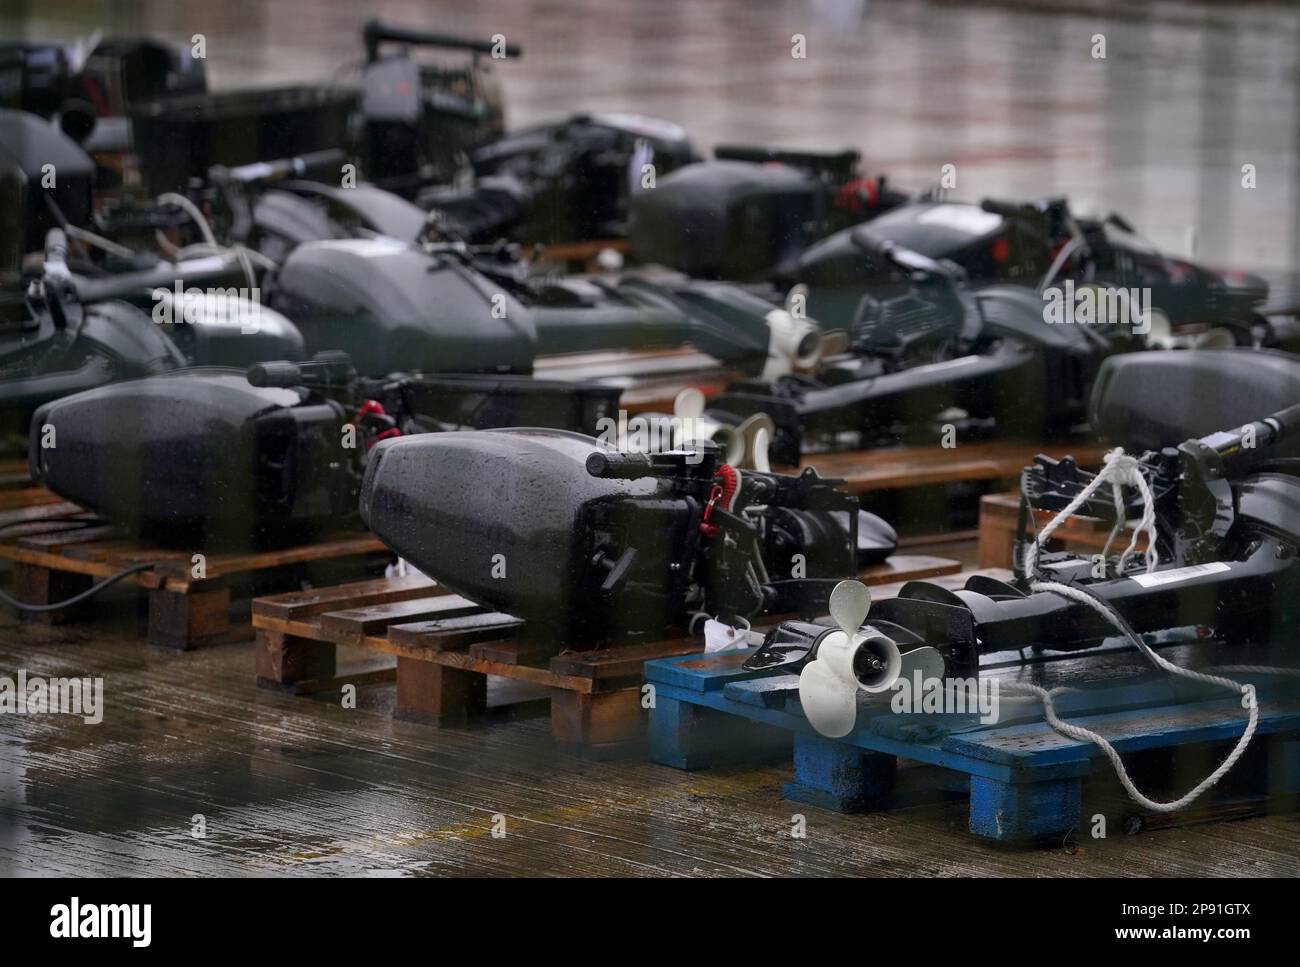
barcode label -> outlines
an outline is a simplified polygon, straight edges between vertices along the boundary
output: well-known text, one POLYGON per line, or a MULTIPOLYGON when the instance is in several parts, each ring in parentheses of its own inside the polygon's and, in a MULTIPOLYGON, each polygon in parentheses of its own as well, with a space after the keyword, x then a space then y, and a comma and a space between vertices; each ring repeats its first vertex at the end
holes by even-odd
POLYGON ((1228 564, 1221 562, 1212 562, 1206 564, 1196 565, 1165 571, 1133 576, 1132 580, 1144 587, 1149 588, 1177 582, 1197 576, 1225 572, 1231 570, 1228 564))

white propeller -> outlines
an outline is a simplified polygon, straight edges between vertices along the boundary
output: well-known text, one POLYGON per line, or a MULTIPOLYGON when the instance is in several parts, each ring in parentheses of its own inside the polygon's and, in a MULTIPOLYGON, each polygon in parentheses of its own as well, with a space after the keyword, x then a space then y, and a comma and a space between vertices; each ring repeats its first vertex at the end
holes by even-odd
POLYGON ((690 440, 712 440, 724 448, 726 462, 737 469, 752 469, 766 472, 770 469, 768 446, 776 431, 771 417, 763 413, 753 414, 736 426, 722 424, 703 416, 706 406, 704 395, 697 388, 685 388, 676 396, 674 403, 674 417, 680 421, 675 428, 675 445, 681 446, 690 440))
POLYGON ((895 642, 883 634, 862 631, 872 601, 869 589, 859 581, 841 581, 832 592, 829 603, 830 614, 839 629, 825 634, 818 643, 816 657, 802 669, 799 685, 800 703, 809 722, 819 733, 832 738, 839 738, 851 732, 856 722, 858 690, 876 694, 889 690, 900 676, 919 670, 927 677, 941 677, 944 667, 942 657, 936 649, 925 645, 902 655, 895 642))
POLYGON ((1230 348, 1236 345, 1236 341, 1231 331, 1223 327, 1211 327, 1203 331, 1183 334, 1175 333, 1167 315, 1159 309, 1150 309, 1149 314, 1149 329, 1146 335, 1147 345, 1153 348, 1164 349, 1207 349, 1230 348))
POLYGON ((822 354, 822 335, 818 326, 806 319, 797 317, 785 309, 773 309, 767 313, 766 320, 769 332, 768 341, 768 356, 760 378, 766 380, 773 380, 792 372, 809 370, 815 366, 822 354))

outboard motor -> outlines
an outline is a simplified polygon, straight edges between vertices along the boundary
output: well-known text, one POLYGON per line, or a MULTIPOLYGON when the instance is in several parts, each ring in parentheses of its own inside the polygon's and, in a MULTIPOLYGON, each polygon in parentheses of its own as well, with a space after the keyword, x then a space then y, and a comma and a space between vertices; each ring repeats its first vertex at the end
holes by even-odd
POLYGON ((629 240, 631 257, 640 262, 663 264, 699 278, 759 281, 790 274, 805 251, 819 239, 847 225, 866 221, 904 202, 907 197, 886 186, 884 178, 871 179, 858 176, 860 157, 856 151, 829 153, 797 152, 723 145, 715 150, 716 160, 688 165, 662 178, 654 191, 633 195, 630 206, 629 240))
POLYGON ((1068 433, 1086 421, 1088 397, 1098 364, 1108 355, 1142 345, 1128 325, 1048 324, 1041 296, 1016 286, 991 287, 971 293, 961 286, 961 271, 875 236, 870 225, 853 232, 859 255, 889 266, 897 279, 876 295, 856 295, 850 309, 808 297, 809 311, 830 312, 845 329, 846 353, 824 356, 813 375, 794 375, 772 380, 740 380, 710 402, 710 415, 722 422, 735 423, 764 412, 775 422, 774 458, 795 466, 807 441, 857 434, 862 445, 932 434, 939 424, 937 415, 955 409, 964 414, 959 422, 964 433, 1041 438, 1068 433))
POLYGON ((658 194, 660 179, 696 158, 686 133, 679 126, 663 120, 631 114, 583 114, 559 122, 522 130, 479 148, 470 156, 476 183, 470 188, 435 187, 421 194, 419 204, 430 211, 434 227, 443 237, 482 243, 506 236, 527 244, 624 238, 628 233, 628 207, 639 197, 658 194))
POLYGON ((493 59, 521 57, 523 51, 517 44, 465 38, 370 20, 363 29, 367 61, 360 74, 363 164, 369 178, 385 188, 411 197, 423 183, 449 181, 456 175, 465 154, 504 134, 504 109, 499 85, 489 66, 479 60, 483 54, 493 59), (470 52, 471 64, 461 67, 421 64, 407 54, 409 47, 427 47, 470 52), (401 53, 385 53, 385 45, 403 46, 401 53))
POLYGON ((717 161, 692 164, 664 178, 656 189, 633 197, 630 209, 629 243, 631 257, 640 262, 662 264, 700 278, 748 280, 764 278, 771 269, 797 258, 815 239, 821 215, 821 195, 818 184, 798 170, 783 166, 768 167, 737 161, 717 161))
POLYGON ((1159 311, 1175 331, 1223 328, 1241 345, 1274 345, 1279 338, 1261 312, 1269 292, 1266 280, 1240 271, 1219 271, 1164 254, 1139 236, 1124 218, 1112 212, 1103 218, 1075 217, 1065 198, 1049 198, 1027 203, 989 199, 975 203, 923 197, 885 213, 866 226, 838 231, 810 248, 783 280, 787 285, 802 284, 809 288, 809 314, 837 326, 861 297, 897 280, 890 263, 863 252, 860 237, 865 230, 928 258, 958 266, 973 286, 1010 283, 1041 291, 1055 285, 1095 283, 1109 290, 1149 292, 1150 309, 1159 311))
POLYGON ((341 403, 304 387, 254 386, 240 370, 194 369, 111 385, 46 404, 35 412, 29 442, 29 460, 33 479, 61 495, 131 531, 172 543, 190 541, 196 546, 257 546, 285 539, 303 538, 335 527, 354 516, 362 449, 345 450, 343 428, 352 416, 341 403))
POLYGON ((23 431, 35 405, 115 381, 171 371, 189 365, 243 365, 266 357, 302 357, 304 340, 291 322, 230 282, 239 265, 233 259, 203 258, 101 277, 72 274, 67 265, 67 238, 61 229, 53 229, 47 234, 42 275, 28 290, 21 324, 0 337, 0 412, 17 416, 23 431), (214 284, 201 290, 197 284, 214 284))
POLYGON ((92 213, 92 195, 95 184, 95 167, 93 161, 77 143, 47 121, 33 114, 0 109, 0 179, 8 184, 14 207, 8 208, 2 218, 15 223, 5 227, 0 238, 0 265, 5 251, 19 247, 22 253, 39 251, 47 231, 62 225, 55 208, 69 224, 83 227, 90 224, 92 213), (43 187, 51 171, 58 172, 52 188, 43 187))
MULTIPOLYGON (((958 592, 920 580, 906 584, 896 598, 853 609, 848 635, 887 639, 902 657, 898 667, 925 667, 932 676, 977 676, 982 655, 1033 651, 1082 652, 1110 639, 1195 629, 1232 647, 1234 662, 1296 664, 1295 643, 1300 617, 1293 604, 1300 589, 1300 471, 1300 360, 1278 356, 1254 401, 1281 408, 1252 422, 1235 423, 1236 403, 1222 399, 1226 428, 1175 444, 1176 430, 1160 421, 1136 424, 1136 436, 1156 442, 1136 463, 1154 502, 1153 556, 1128 550, 1103 559, 1065 552, 1018 554, 1020 573, 1011 583, 976 575, 958 592)), ((1115 429, 1146 412, 1158 391, 1176 403, 1215 383, 1249 386, 1262 358, 1255 350, 1223 350, 1212 369, 1198 367, 1199 355, 1174 351, 1107 360, 1099 381, 1098 422, 1115 429)), ((1109 485, 1083 495, 1096 476, 1082 471, 1071 461, 1040 457, 1021 477, 1024 508, 1058 511, 1082 496, 1081 512, 1118 526, 1143 514, 1141 493, 1127 487, 1125 506, 1117 509, 1109 485)), ((814 701, 839 710, 825 718, 833 735, 844 735, 854 724, 853 679, 875 691, 888 686, 877 665, 865 660, 849 674, 831 674, 836 668, 818 670, 805 683, 814 701), (846 681, 849 699, 838 688, 846 681)), ((789 624, 775 630, 745 667, 800 673, 816 658, 827 629, 789 624)), ((1185 426, 1200 426, 1209 418, 1209 404, 1191 408, 1185 426)))
POLYGON ((373 376, 413 368, 428 373, 530 373, 537 355, 674 346, 686 343, 743 372, 777 374, 812 363, 820 347, 820 332, 811 320, 797 320, 760 297, 734 286, 667 276, 524 278, 517 258, 499 248, 427 243, 423 249, 384 238, 307 243, 292 252, 278 273, 271 305, 297 322, 311 352, 338 348, 351 354, 360 372, 373 376))
POLYGON ((358 522, 356 500, 367 455, 377 442, 406 434, 527 424, 594 432, 617 412, 619 390, 608 387, 514 376, 394 374, 378 380, 359 377, 346 353, 326 352, 306 361, 279 360, 254 364, 245 371, 203 367, 101 387, 41 406, 31 424, 30 459, 33 477, 64 498, 95 511, 122 527, 164 543, 249 547, 300 539, 358 522))
POLYGON ((856 573, 857 501, 809 469, 797 477, 736 470, 721 463, 719 450, 709 442, 658 454, 627 453, 587 436, 531 429, 416 437, 379 443, 371 455, 361 496, 362 518, 383 541, 431 577, 482 605, 524 618, 533 633, 573 645, 650 637, 684 625, 695 611, 734 625, 764 613, 816 612, 839 577, 856 573))
POLYGON ((48 119, 68 110, 70 105, 88 105, 99 118, 124 118, 133 103, 176 94, 200 93, 207 89, 204 62, 194 57, 189 44, 175 44, 146 37, 110 37, 96 40, 93 47, 81 42, 0 40, 0 64, 14 63, 18 79, 17 106, 48 119))
POLYGON ((308 243, 295 248, 279 271, 271 305, 296 321, 306 339, 309 352, 337 349, 350 354, 359 372, 373 377, 400 370, 519 373, 531 373, 537 336, 532 314, 511 294, 451 255, 430 255, 412 245, 386 239, 351 239, 308 243))

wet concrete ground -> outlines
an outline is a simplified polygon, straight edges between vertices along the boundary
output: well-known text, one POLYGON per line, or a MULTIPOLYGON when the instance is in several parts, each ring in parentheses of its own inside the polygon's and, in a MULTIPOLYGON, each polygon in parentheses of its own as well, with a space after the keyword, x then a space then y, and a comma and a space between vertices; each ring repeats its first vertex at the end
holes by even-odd
MULTIPOLYGON (((902 186, 921 188, 936 180, 942 164, 958 165, 958 196, 1064 194, 1123 212, 1160 246, 1290 279, 1300 241, 1298 12, 1267 4, 940 4, 666 0, 615 5, 594 0, 504 0, 475 4, 289 0, 272 4, 146 0, 140 3, 2 4, 0 29, 50 33, 150 31, 177 38, 206 33, 213 80, 224 86, 319 80, 360 54, 359 25, 370 16, 478 35, 501 33, 525 46, 525 60, 500 67, 513 125, 583 110, 635 110, 683 123, 703 146, 727 140, 831 148, 852 144, 902 186), (808 59, 790 58, 790 36, 807 35, 808 59), (1241 165, 1256 165, 1257 188, 1241 188, 1241 165), (1098 32, 1107 38, 1105 61, 1089 56, 1098 32)), ((1157 832, 1043 851, 992 849, 966 836, 961 806, 927 806, 873 817, 798 809, 780 797, 787 765, 688 775, 641 762, 590 764, 554 752, 545 718, 443 732, 389 720, 392 685, 363 689, 361 709, 258 691, 247 642, 178 655, 142 644, 132 619, 40 629, 0 617, 0 674, 105 676, 109 711, 100 726, 60 717, 0 717, 0 875, 67 873, 673 874, 1058 875, 1294 875, 1300 872, 1300 824, 1294 814, 1157 832), (808 814, 808 839, 788 835, 794 812, 808 814), (497 814, 506 816, 506 838, 490 835, 497 814), (201 815, 207 838, 191 835, 201 815)))

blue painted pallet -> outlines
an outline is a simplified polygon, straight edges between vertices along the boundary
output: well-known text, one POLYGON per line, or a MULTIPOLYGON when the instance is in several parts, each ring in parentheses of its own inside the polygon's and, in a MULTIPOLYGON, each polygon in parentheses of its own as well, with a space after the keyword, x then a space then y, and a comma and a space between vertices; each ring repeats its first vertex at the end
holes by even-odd
MULTIPOLYGON (((895 786, 899 758, 951 770, 969 783, 969 831, 986 839, 1012 843, 1064 835, 1078 824, 1084 778, 1095 768, 1111 770, 1097 746, 1064 738, 1045 724, 1038 701, 1014 701, 1003 695, 999 721, 984 725, 977 714, 896 713, 890 709, 890 695, 860 698, 856 729, 843 739, 833 740, 818 735, 801 714, 794 677, 741 669, 753 648, 648 661, 644 677, 656 688, 649 730, 652 760, 679 769, 694 769, 793 753, 794 779, 784 790, 788 798, 841 811, 869 811, 886 805, 895 786)), ((1121 754, 1155 749, 1230 742, 1240 736, 1246 716, 1238 700, 1180 678, 1136 676, 1124 682, 1062 695, 1056 703, 1060 715, 1107 737, 1121 754)), ((1293 796, 1300 788, 1300 696, 1293 681, 1256 677, 1261 711, 1257 737, 1276 735, 1274 761, 1261 794, 1293 796)))

